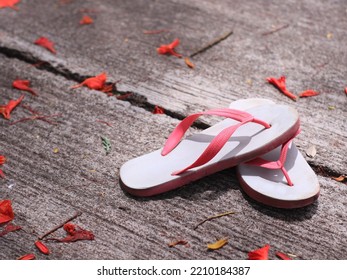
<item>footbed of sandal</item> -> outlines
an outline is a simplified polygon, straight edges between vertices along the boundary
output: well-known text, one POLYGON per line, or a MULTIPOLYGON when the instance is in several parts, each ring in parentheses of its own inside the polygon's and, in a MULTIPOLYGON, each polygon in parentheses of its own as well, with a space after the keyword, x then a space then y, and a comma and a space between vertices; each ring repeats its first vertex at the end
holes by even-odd
MULTIPOLYGON (((316 175, 304 158, 293 142, 291 140, 284 162, 284 167, 288 174, 293 186, 290 186, 283 172, 279 169, 268 169, 263 167, 251 165, 246 163, 238 165, 237 170, 237 174, 241 185, 246 194, 257 201, 267 205, 279 208, 297 208, 306 206, 313 203, 319 197, 320 189, 318 179, 316 175)), ((241 100, 237 102, 233 102, 229 108, 244 109, 262 104, 274 104, 273 102, 265 99, 256 99, 252 100, 241 100)), ((280 158, 282 145, 259 158, 269 161, 276 161, 280 158)))
MULTIPOLYGON (((290 144, 284 166, 287 171, 290 178, 294 186, 289 186, 281 169, 269 169, 258 166, 244 164, 240 164, 237 168, 237 172, 240 183, 246 194, 257 201, 270 206, 281 208, 297 208, 306 206, 313 203, 319 197, 320 189, 318 179, 314 172, 300 152, 296 147, 294 143, 290 144)), ((281 147, 278 148, 261 157, 272 162, 278 160, 281 151, 281 147)))
POLYGON ((226 119, 201 132, 187 137, 180 142, 171 152, 164 156, 161 154, 162 149, 149 153, 126 162, 120 169, 120 179, 121 187, 126 191, 134 195, 143 196, 151 196, 172 190, 211 174, 236 165, 254 158, 266 153, 293 137, 300 126, 298 113, 294 108, 284 105, 263 104, 244 110, 255 117, 268 123, 272 126, 266 129, 262 125, 255 123, 248 123, 238 128, 215 157, 207 163, 203 165, 184 172, 178 175, 172 175, 173 172, 179 170, 188 166, 198 158, 208 146, 212 139, 224 129, 233 125, 237 125, 239 122, 232 119, 226 119))

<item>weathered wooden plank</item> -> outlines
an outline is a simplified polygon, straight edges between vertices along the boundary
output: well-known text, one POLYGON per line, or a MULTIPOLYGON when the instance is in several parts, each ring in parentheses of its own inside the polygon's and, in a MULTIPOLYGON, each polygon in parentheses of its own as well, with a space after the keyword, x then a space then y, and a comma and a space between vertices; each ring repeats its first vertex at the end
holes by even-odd
POLYGON ((39 0, 21 4, 20 11, 1 10, 1 50, 9 55, 15 49, 26 59, 47 61, 58 71, 71 78, 97 74, 106 70, 111 81, 121 80, 119 90, 132 91, 146 98, 150 104, 157 104, 169 111, 182 116, 201 109, 225 106, 231 101, 247 97, 265 97, 278 102, 291 104, 297 108, 301 116, 303 131, 297 141, 303 151, 311 145, 317 145, 318 155, 313 159, 307 158, 311 164, 322 167, 334 174, 345 173, 346 161, 343 151, 346 147, 346 100, 343 90, 346 85, 346 69, 344 65, 347 60, 345 49, 347 35, 345 23, 340 19, 344 17, 343 1, 328 3, 316 1, 294 1, 264 5, 262 1, 242 2, 218 1, 218 4, 207 1, 154 1, 97 1, 73 1, 65 5, 39 0), (192 59, 196 65, 195 71, 187 68, 182 60, 158 55, 155 50, 160 44, 167 43, 177 37, 182 40, 178 50, 187 56, 230 30, 234 33, 217 45, 197 55, 192 59), (318 91, 322 95, 294 103, 265 82, 266 76, 277 76, 286 75, 288 88, 296 94, 310 87, 318 91), (58 54, 54 56, 32 43, 38 36, 46 36, 55 41, 58 54), (81 27, 78 23, 85 9, 89 9, 89 13, 95 18, 95 24, 81 27), (147 36, 142 30, 170 29, 170 32, 147 36), (277 27, 289 26, 271 34, 277 27), (37 6, 46 12, 38 15, 37 6))
MULTIPOLYGON (((242 194, 232 169, 214 175, 172 192, 152 198, 135 198, 127 195, 119 188, 118 177, 119 168, 126 160, 161 147, 168 133, 178 121, 165 115, 156 115, 128 103, 95 91, 83 88, 73 91, 69 89, 71 82, 60 76, 34 68, 23 62, 1 56, 0 100, 7 100, 11 97, 18 97, 21 93, 11 88, 11 81, 17 77, 24 77, 32 81, 32 85, 39 93, 38 98, 26 94, 23 103, 48 114, 62 113, 62 117, 58 118, 59 125, 53 126, 38 120, 9 126, 7 121, 0 119, 1 152, 9 158, 3 168, 9 180, 0 181, 1 199, 11 199, 16 216, 14 223, 22 226, 23 230, 0 237, 0 259, 12 259, 29 252, 35 252, 38 259, 247 259, 247 252, 268 243, 272 246, 270 257, 274 259, 275 250, 293 253, 304 259, 343 259, 346 255, 346 204, 345 200, 346 190, 344 185, 324 177, 319 177, 322 188, 321 199, 311 206, 293 211, 276 210, 255 204, 242 194), (83 213, 73 222, 84 228, 93 231, 96 237, 94 241, 85 241, 68 244, 47 243, 53 253, 47 256, 37 253, 33 244, 36 238, 74 214, 77 210, 83 213), (229 244, 219 251, 209 252, 205 245, 225 236, 229 236, 229 244), (228 211, 235 211, 235 214, 204 223, 194 230, 197 223, 209 216, 228 211), (190 247, 169 248, 167 244, 178 237, 189 241, 190 247), (106 136, 111 140, 112 152, 106 156, 99 136, 106 136), (97 118, 112 123, 112 127, 96 122, 97 118), (16 184, 11 188, 7 188, 10 183, 16 184), (53 152, 55 148, 59 149, 58 153, 53 152)), ((13 113, 11 120, 15 121, 28 115, 20 106, 13 113)), ((60 237, 64 234, 60 229, 53 236, 60 237)))

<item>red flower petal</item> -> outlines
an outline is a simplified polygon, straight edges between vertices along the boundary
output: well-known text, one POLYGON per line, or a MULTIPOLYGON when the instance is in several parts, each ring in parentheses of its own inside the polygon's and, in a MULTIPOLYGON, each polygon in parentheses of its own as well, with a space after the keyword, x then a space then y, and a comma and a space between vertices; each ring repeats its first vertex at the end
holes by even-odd
POLYGON ((9 200, 4 200, 0 201, 0 224, 3 223, 9 222, 9 221, 13 220, 14 216, 14 214, 12 208, 11 201, 9 200))
POLYGON ((15 10, 19 10, 18 9, 15 5, 21 1, 19 0, 0 0, 0 9, 3 8, 7 7, 11 8, 15 10))
POLYGON ((293 259, 289 257, 289 256, 284 253, 280 252, 276 252, 276 256, 283 260, 291 260, 293 259))
POLYGON ((45 48, 54 54, 56 54, 56 51, 54 47, 54 43, 45 37, 41 37, 37 39, 34 43, 41 46, 45 48))
POLYGON ((70 223, 65 223, 67 224, 64 224, 63 228, 67 233, 71 235, 75 233, 74 232, 76 231, 76 226, 74 224, 70 223))
POLYGON ((180 42, 179 39, 175 39, 173 42, 167 45, 161 45, 158 49, 157 47, 157 52, 160 54, 168 54, 173 55, 180 58, 182 57, 182 55, 175 52, 174 48, 178 46, 180 42))
POLYGON ((48 255, 50 252, 47 246, 40 241, 38 239, 35 243, 35 246, 39 249, 41 253, 48 255))
POLYGON ((107 77, 106 73, 102 73, 94 77, 88 78, 81 83, 77 85, 70 87, 73 89, 84 86, 86 86, 91 89, 98 90, 102 90, 104 87, 107 77))
MULTIPOLYGON (((4 164, 6 161, 6 160, 5 156, 1 155, 0 156, 0 165, 4 164)), ((5 176, 2 170, 0 168, 0 176, 1 178, 5 178, 5 176)))
POLYGON ((307 97, 319 95, 319 93, 313 90, 307 90, 299 94, 299 97, 307 97))
POLYGON ((13 109, 21 102, 24 97, 24 95, 22 95, 19 99, 15 100, 10 100, 7 105, 0 105, 0 114, 2 114, 3 115, 5 119, 10 119, 10 114, 13 109))
POLYGON ((249 260, 268 260, 268 253, 271 245, 267 244, 265 246, 254 251, 249 252, 248 254, 249 260))
POLYGON ((155 109, 151 112, 154 114, 164 114, 164 109, 163 109, 160 107, 156 105, 154 108, 155 109))
POLYGON ((2 155, 0 155, 0 165, 4 164, 6 161, 6 157, 2 155))
POLYGON ((14 80, 12 84, 13 87, 20 90, 27 91, 36 96, 37 96, 37 93, 31 88, 30 87, 30 81, 28 80, 14 80))
POLYGON ((347 94, 347 86, 345 89, 345 93, 347 94))
POLYGON ((277 79, 273 77, 268 77, 267 80, 269 83, 274 85, 275 86, 284 94, 295 101, 296 101, 297 97, 294 94, 287 90, 285 82, 286 82, 286 80, 285 76, 282 76, 278 79, 277 79))
POLYGON ((6 225, 3 231, 0 232, 0 237, 1 237, 9 233, 10 232, 17 231, 15 230, 19 230, 22 228, 19 226, 17 226, 11 223, 10 223, 6 225))
POLYGON ((74 242, 80 240, 94 240, 94 234, 90 231, 85 230, 71 223, 68 223, 64 225, 63 228, 67 233, 68 235, 64 238, 60 239, 54 238, 50 238, 46 240, 51 240, 59 242, 66 242, 64 243, 74 242))
POLYGON ((93 19, 90 17, 86 15, 84 15, 80 21, 79 23, 82 25, 86 25, 91 24, 93 23, 93 19))
POLYGON ((36 258, 34 254, 27 254, 22 256, 18 258, 16 259, 18 260, 34 260, 36 258))

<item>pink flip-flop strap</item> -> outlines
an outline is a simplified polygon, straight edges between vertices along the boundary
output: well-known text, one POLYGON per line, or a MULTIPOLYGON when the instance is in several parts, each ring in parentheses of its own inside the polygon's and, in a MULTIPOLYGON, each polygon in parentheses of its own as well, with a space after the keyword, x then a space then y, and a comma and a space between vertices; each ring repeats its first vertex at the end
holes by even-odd
POLYGON ((249 165, 258 166, 269 169, 281 169, 286 179, 289 186, 293 186, 293 182, 290 178, 288 173, 284 166, 287 156, 288 149, 290 144, 293 140, 301 131, 300 127, 293 137, 283 144, 281 150, 279 159, 276 161, 268 161, 262 158, 256 158, 252 160, 245 163, 245 164, 249 165))
POLYGON ((255 118, 249 113, 237 110, 226 108, 222 108, 193 114, 187 117, 178 124, 174 130, 170 135, 165 144, 161 154, 164 156, 171 152, 178 144, 188 129, 193 123, 197 118, 203 115, 211 115, 220 116, 233 119, 239 121, 240 123, 233 125, 222 130, 211 142, 205 150, 195 162, 183 169, 178 171, 173 172, 172 175, 178 175, 188 170, 202 165, 206 163, 212 159, 222 148, 235 131, 238 128, 244 124, 250 122, 254 122, 262 125, 266 128, 270 128, 269 124, 261 120, 255 118))

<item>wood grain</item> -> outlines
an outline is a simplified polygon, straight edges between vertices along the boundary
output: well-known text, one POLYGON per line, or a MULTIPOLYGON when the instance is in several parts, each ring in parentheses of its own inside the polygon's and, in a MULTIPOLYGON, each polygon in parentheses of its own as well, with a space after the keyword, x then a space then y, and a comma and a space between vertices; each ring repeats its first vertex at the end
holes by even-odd
MULTIPOLYGON (((84 1, 76 0, 63 5, 49 1, 34 0, 21 3, 19 11, 0 9, 0 105, 21 95, 11 85, 15 78, 29 79, 39 95, 35 97, 26 93, 23 103, 46 114, 62 114, 56 126, 37 120, 9 126, 6 120, 0 118, 0 152, 9 159, 2 167, 8 179, 0 181, 0 199, 12 199, 16 223, 24 229, 0 238, 0 259, 12 259, 35 250, 34 243, 37 238, 78 211, 83 213, 73 222, 95 233, 95 240, 68 244, 48 243, 51 255, 36 254, 38 259, 247 259, 247 252, 270 243, 270 258, 275 259, 276 250, 297 255, 302 259, 344 259, 347 253, 346 185, 329 178, 346 173, 346 142, 347 136, 345 87, 347 74, 346 32, 344 1, 298 1, 274 2, 264 5, 262 1, 84 1), (120 189, 118 179, 119 167, 129 159, 160 148, 181 117, 202 109, 227 106, 231 101, 252 97, 262 97, 293 106, 299 111, 303 131, 295 141, 302 153, 311 145, 316 145, 317 155, 307 160, 318 174, 322 194, 317 202, 306 208, 288 211, 269 208, 251 201, 242 192, 232 169, 223 171, 177 190, 157 197, 144 199, 131 197, 120 189), (74 90, 68 89, 85 77, 96 75, 106 70, 110 82, 120 81, 117 85, 118 91, 134 93, 137 97, 130 102, 118 100, 105 94, 84 88, 74 90), (155 48, 179 37, 181 41, 178 52, 188 56, 232 30, 231 36, 191 58, 196 67, 192 70, 186 66, 183 59, 158 55, 155 48), (321 95, 292 102, 265 81, 266 77, 286 75, 288 88, 296 94, 310 88, 318 91, 321 95), (56 43, 57 56, 32 43, 40 36, 46 36, 56 43), (229 237, 229 244, 214 252, 208 251, 205 245, 223 237, 229 237), (88 9, 95 23, 80 27, 81 9, 88 9), (236 214, 208 221, 194 230, 196 224, 208 217, 229 211, 236 214), (99 136, 109 137, 112 146, 110 154, 106 156, 99 136), (191 245, 169 248, 168 244, 179 237, 191 245), (168 115, 153 115, 150 110, 155 105, 162 106, 168 115), (143 34, 144 30, 169 29, 160 34, 143 34), (290 26, 266 35, 262 35, 286 24, 290 26), (39 70, 30 64, 45 61, 39 70), (111 127, 96 120, 109 122, 111 127)), ((18 106, 11 117, 13 121, 28 116, 26 109, 18 106)), ((208 126, 217 120, 204 118, 203 123, 208 126)), ((62 237, 65 233, 59 229, 53 236, 62 237)))

